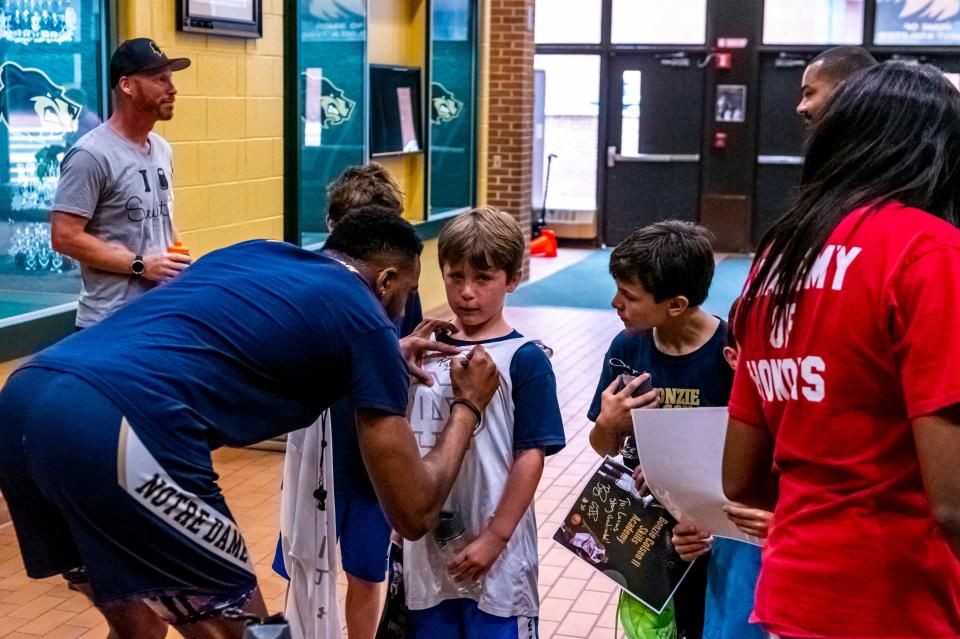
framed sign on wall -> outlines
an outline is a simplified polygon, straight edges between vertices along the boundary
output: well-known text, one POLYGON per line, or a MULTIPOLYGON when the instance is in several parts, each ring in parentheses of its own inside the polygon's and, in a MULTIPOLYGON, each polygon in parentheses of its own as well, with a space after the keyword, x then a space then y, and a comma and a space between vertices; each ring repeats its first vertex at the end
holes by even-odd
POLYGON ((261 38, 263 29, 262 0, 178 0, 177 5, 177 29, 181 31, 246 38, 261 38))

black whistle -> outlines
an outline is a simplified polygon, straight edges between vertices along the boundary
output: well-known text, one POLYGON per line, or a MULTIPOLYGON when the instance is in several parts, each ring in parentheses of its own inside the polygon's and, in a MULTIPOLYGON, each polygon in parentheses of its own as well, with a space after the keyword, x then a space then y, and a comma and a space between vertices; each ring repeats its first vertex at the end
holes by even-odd
POLYGON ((321 511, 325 511, 326 507, 326 500, 328 495, 328 491, 323 488, 317 488, 313 493, 314 498, 318 501, 318 509, 321 511))

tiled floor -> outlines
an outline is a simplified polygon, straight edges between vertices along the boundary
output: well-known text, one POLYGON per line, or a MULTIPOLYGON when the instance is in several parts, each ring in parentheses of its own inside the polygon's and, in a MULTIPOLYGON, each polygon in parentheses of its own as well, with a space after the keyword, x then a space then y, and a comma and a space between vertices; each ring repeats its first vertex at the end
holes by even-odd
MULTIPOLYGON (((540 537, 541 638, 545 639, 569 637, 614 639, 616 587, 550 539, 582 485, 599 460, 588 444, 589 424, 585 416, 599 373, 602 356, 611 339, 622 327, 613 311, 542 308, 507 308, 507 317, 525 335, 542 339, 556 351, 553 360, 568 443, 566 450, 548 459, 536 500, 540 537)), ((0 527, 0 636, 4 639, 66 639, 107 637, 106 625, 96 610, 81 596, 68 590, 59 577, 32 582, 24 574, 11 526, 0 527)), ((271 611, 283 609, 285 583, 270 570, 279 515, 279 486, 283 459, 280 453, 229 449, 215 452, 214 459, 226 497, 245 535, 260 578, 260 584, 271 611)))

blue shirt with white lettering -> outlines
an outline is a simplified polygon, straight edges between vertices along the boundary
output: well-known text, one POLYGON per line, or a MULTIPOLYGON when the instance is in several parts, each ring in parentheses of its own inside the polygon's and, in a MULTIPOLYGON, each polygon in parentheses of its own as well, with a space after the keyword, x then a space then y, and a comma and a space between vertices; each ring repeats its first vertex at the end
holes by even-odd
POLYGON ((348 395, 356 407, 373 408, 397 415, 406 414, 408 378, 394 326, 358 272, 333 258, 284 243, 258 240, 231 246, 203 256, 177 278, 121 308, 96 325, 70 337, 40 353, 29 365, 72 373, 96 386, 119 407, 148 447, 202 466, 209 466, 209 449, 224 445, 244 446, 310 425, 322 411, 348 395))

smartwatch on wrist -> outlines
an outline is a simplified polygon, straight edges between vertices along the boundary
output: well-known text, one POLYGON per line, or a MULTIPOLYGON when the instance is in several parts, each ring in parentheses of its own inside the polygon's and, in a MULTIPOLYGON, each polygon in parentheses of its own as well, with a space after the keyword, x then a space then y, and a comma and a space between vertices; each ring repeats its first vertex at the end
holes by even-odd
POLYGON ((131 264, 130 270, 132 275, 136 278, 141 277, 145 269, 145 265, 143 259, 141 255, 136 255, 134 259, 131 264))

